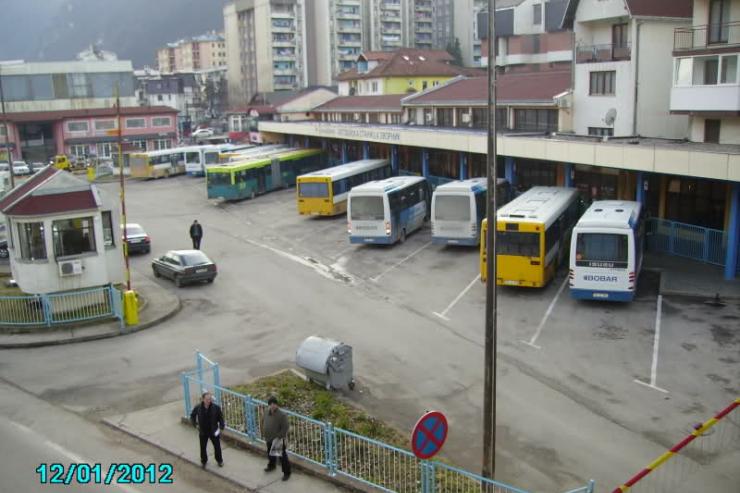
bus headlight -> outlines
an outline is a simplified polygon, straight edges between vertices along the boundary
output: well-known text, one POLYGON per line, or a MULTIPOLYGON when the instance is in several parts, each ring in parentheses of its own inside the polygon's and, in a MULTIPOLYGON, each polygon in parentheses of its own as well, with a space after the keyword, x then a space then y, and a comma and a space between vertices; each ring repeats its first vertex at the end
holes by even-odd
POLYGON ((390 236, 391 234, 391 226, 390 222, 386 221, 385 224, 385 231, 387 236, 390 236))
POLYGON ((347 224, 347 228, 348 234, 351 234, 352 232, 351 226, 351 222, 348 222, 347 224))

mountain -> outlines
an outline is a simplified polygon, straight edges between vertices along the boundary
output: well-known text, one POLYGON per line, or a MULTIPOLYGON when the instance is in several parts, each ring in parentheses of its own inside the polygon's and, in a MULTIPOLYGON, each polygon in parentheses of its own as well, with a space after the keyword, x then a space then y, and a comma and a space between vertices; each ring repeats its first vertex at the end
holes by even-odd
POLYGON ((120 59, 132 60, 136 68, 155 64, 155 50, 168 42, 214 30, 221 31, 223 27, 223 7, 229 0, 0 0, 0 10, 3 14, 0 29, 0 59, 23 59, 30 61, 70 60, 92 43, 98 43, 102 49, 115 52, 120 59))

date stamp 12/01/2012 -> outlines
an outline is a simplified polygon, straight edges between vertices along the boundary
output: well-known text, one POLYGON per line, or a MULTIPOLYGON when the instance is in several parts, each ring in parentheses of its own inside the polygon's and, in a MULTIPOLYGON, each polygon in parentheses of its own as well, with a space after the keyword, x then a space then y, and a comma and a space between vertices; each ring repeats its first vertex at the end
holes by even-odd
POLYGON ((38 475, 41 484, 62 484, 66 485, 77 484, 173 484, 173 466, 168 463, 155 464, 129 463, 113 463, 105 467, 100 464, 76 463, 65 464, 59 463, 42 463, 34 470, 38 475))

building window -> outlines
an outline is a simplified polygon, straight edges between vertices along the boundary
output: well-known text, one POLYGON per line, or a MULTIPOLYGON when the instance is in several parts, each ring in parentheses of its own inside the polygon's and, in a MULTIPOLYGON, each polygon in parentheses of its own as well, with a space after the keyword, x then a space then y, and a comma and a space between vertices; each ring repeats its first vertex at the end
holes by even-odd
POLYGON ((612 40, 613 48, 626 48, 628 45, 628 23, 623 23, 621 24, 616 24, 612 26, 612 40))
POLYGON ((552 132, 557 131, 558 115, 557 110, 541 109, 514 109, 514 129, 519 130, 537 132, 552 132))
POLYGON ((472 113, 472 127, 480 129, 487 128, 488 124, 488 108, 473 108, 472 113))
POLYGON ((720 137, 721 121, 716 119, 706 119, 704 123, 704 142, 709 143, 720 143, 720 137))
POLYGON ((616 71, 594 71, 590 73, 590 95, 615 95, 615 85, 616 71))
POLYGON ((7 136, 7 129, 5 125, 3 124, 1 125, 0 126, 0 136, 5 137, 7 136))
POLYGON ((453 127, 453 108, 438 108, 437 111, 437 120, 436 125, 442 127, 453 127))
POLYGON ((146 122, 145 118, 128 118, 130 119, 126 119, 126 128, 145 128, 146 126, 146 122))
POLYGON ((729 55, 721 57, 721 64, 720 83, 725 84, 737 84, 738 68, 738 55, 729 55))
POLYGON ((54 242, 54 252, 56 257, 63 257, 75 255, 79 255, 84 253, 95 252, 94 224, 92 216, 80 218, 57 220, 52 222, 52 230, 54 242))
POLYGON ((422 81, 422 90, 426 90, 428 86, 428 81, 422 81))
POLYGON ((727 43, 730 24, 730 6, 731 0, 710 0, 709 11, 709 43, 727 43))
POLYGON ((401 114, 393 113, 395 114, 390 114, 390 123, 393 124, 400 124, 401 122, 401 114))
POLYGON ((44 229, 43 222, 36 222, 32 223, 18 223, 18 230, 21 259, 30 261, 37 260, 43 260, 47 259, 44 229))
POLYGON ((87 156, 88 152, 88 146, 83 144, 79 144, 75 145, 71 145, 70 148, 70 154, 78 158, 83 158, 87 156))
POLYGON ((371 90, 373 93, 377 93, 378 91, 378 83, 377 81, 373 81, 371 84, 371 90))
POLYGON ((103 238, 105 247, 111 247, 115 245, 114 238, 114 230, 111 211, 102 211, 103 238))
POLYGON ((115 144, 111 143, 98 143, 96 147, 97 149, 97 157, 102 158, 111 158, 116 150, 115 144))
POLYGON ((609 137, 613 136, 613 128, 609 127, 588 127, 588 135, 593 136, 609 136, 609 137))
POLYGON ((542 24, 542 5, 540 4, 536 4, 534 5, 533 6, 533 24, 538 26, 542 24))
POLYGON ((154 146, 154 150, 163 150, 170 149, 171 147, 171 141, 168 139, 158 139, 153 141, 154 146))
POLYGON ((88 122, 84 121, 77 122, 67 122, 67 130, 70 132, 88 132, 89 128, 88 122))
POLYGON ((129 144, 131 148, 142 151, 146 151, 146 141, 144 140, 134 140, 129 143, 129 144))
POLYGON ((152 119, 152 123, 153 127, 167 127, 171 125, 171 121, 170 117, 156 117, 152 119))
POLYGON ((86 74, 69 74, 70 92, 70 96, 74 98, 86 98, 90 97, 92 91, 90 85, 88 82, 86 74))
POLYGON ((98 131, 103 131, 112 130, 117 128, 116 120, 97 120, 94 122, 95 130, 98 131))

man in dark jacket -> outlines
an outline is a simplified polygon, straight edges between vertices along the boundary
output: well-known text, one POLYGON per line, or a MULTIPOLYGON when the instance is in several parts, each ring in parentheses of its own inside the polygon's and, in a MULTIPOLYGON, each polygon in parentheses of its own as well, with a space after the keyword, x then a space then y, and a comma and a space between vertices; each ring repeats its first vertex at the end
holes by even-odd
POLYGON ((268 458, 268 465, 265 469, 266 473, 276 469, 276 456, 270 454, 274 439, 282 439, 283 443, 281 458, 281 466, 283 474, 282 481, 287 481, 291 474, 291 468, 287 454, 287 444, 286 442, 289 426, 287 415, 279 409, 277 399, 272 395, 268 400, 268 409, 264 414, 262 426, 263 438, 266 442, 268 458))
POLYGON ((193 249, 199 250, 200 248, 201 240, 203 235, 203 231, 202 227, 198 221, 194 220, 190 227, 189 232, 192 241, 193 249))
POLYGON ((202 467, 205 468, 208 460, 207 451, 207 444, 210 437, 214 449, 214 455, 219 467, 223 467, 223 461, 220 443, 220 435, 225 426, 223 415, 220 406, 212 402, 212 397, 209 391, 204 391, 202 395, 202 401, 192 411, 190 417, 191 423, 198 428, 199 432, 200 446, 200 454, 202 467))

